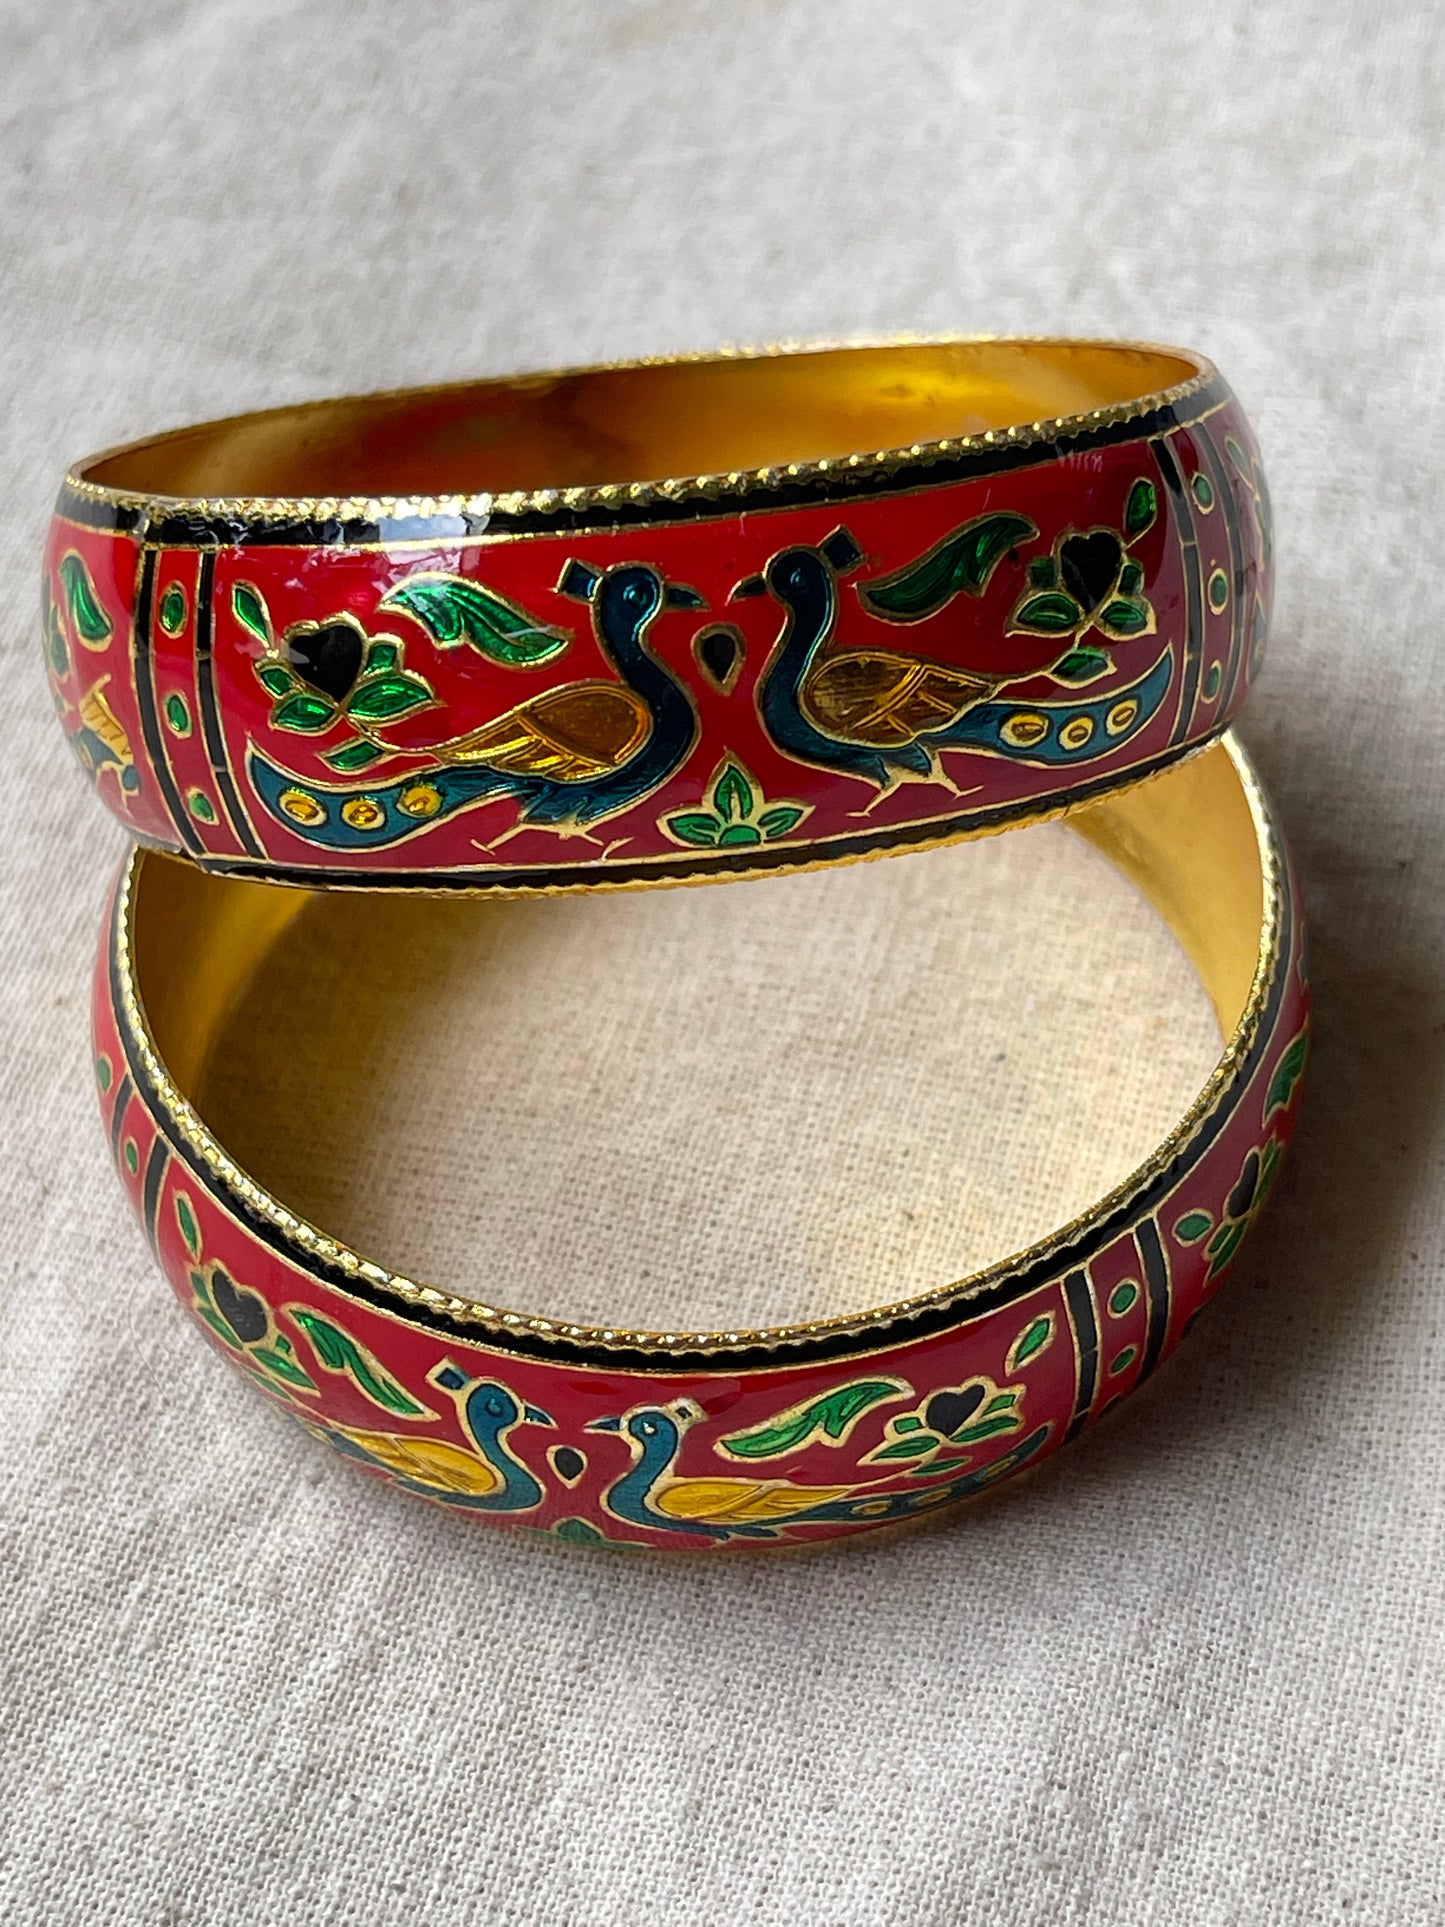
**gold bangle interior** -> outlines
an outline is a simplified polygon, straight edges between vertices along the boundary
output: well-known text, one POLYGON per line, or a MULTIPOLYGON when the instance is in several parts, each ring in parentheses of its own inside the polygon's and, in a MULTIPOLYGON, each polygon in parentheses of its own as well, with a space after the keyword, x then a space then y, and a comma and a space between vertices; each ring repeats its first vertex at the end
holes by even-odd
POLYGON ((681 359, 477 382, 283 408, 158 436, 100 456, 77 471, 84 481, 138 495, 210 498, 446 495, 591 486, 751 470, 958 438, 1130 404, 1192 381, 1208 364, 1178 352, 1116 343, 982 340, 951 343, 801 350, 770 355, 681 359))
MULTIPOLYGON (((1162 914, 1202 981, 1227 1044, 1226 1065, 1252 1030, 1274 942, 1272 844, 1262 801, 1243 757, 1228 738, 1155 779, 1073 814, 1070 825, 1114 864, 1162 914)), ((129 911, 129 956, 138 1013, 165 1075, 181 1099, 204 1118, 208 1101, 207 1061, 248 995, 253 978, 293 923, 337 903, 326 894, 207 876, 181 861, 147 853, 137 860, 129 911)), ((265 1116, 265 1098, 247 1097, 244 1083, 228 1129, 246 1130, 248 1109, 265 1116)), ((228 1156, 197 1119, 191 1120, 206 1140, 200 1147, 213 1163, 228 1156)), ((314 940, 301 928, 288 941, 304 954, 329 926, 320 926, 314 940)), ((1203 1105, 1221 1073, 1217 1071, 1196 1102, 1203 1105)), ((278 1214, 294 1210, 294 1201, 275 1201, 278 1214)), ((517 1062, 514 1075, 525 1084, 528 1066, 517 1062)), ((250 1076, 264 1075, 264 1055, 250 1076)), ((390 905, 393 920, 408 907, 390 905)), ((1010 1259, 982 1276, 1009 1269, 1010 1259)), ((238 1088, 228 1079, 233 1107, 238 1088)))

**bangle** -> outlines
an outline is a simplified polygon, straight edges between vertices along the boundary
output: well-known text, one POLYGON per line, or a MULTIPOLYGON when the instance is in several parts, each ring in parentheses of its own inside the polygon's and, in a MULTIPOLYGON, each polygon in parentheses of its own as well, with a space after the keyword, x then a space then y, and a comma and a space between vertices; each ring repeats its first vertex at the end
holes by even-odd
POLYGON ((62 485, 46 556, 44 625, 52 687, 73 747, 136 840, 187 853, 204 869, 298 882, 531 891, 791 869, 951 841, 1083 806, 1217 738, 1243 701, 1267 632, 1271 574, 1268 500, 1253 437, 1226 384, 1200 355, 1117 343, 982 340, 657 362, 328 402, 183 429, 81 462, 62 485))
POLYGON ((1272 1187, 1294 1120, 1306 1050, 1308 1001, 1297 890, 1265 796, 1232 735, 1141 785, 1113 790, 1073 815, 1071 824, 1140 887, 1171 925, 1214 1001, 1225 1049, 1195 1103, 1152 1157, 1083 1216, 1017 1256, 950 1286, 849 1316, 760 1331, 646 1332, 595 1328, 490 1305, 393 1274, 303 1221, 235 1165, 195 1107, 202 1065, 225 1012, 259 960, 310 898, 305 891, 267 889, 137 851, 124 866, 100 950, 93 1004, 97 1079, 117 1165, 161 1266, 202 1332, 255 1385, 347 1456, 414 1493, 492 1521, 570 1538, 709 1550, 813 1541, 916 1520, 1036 1465, 1150 1376, 1210 1298, 1272 1187))

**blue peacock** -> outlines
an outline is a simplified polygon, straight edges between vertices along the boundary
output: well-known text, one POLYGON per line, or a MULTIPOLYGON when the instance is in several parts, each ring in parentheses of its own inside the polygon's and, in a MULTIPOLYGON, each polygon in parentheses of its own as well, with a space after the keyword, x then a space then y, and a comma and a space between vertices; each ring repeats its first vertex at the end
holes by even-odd
MULTIPOLYGON (((940 752, 953 748, 981 749, 1007 757, 1065 765, 1121 743, 1155 714, 1169 686, 1173 659, 1167 656, 1135 684, 1094 700, 1021 705, 994 700, 1007 683, 1039 672, 1034 668, 1010 675, 951 667, 886 646, 834 646, 840 578, 858 566, 863 555, 848 529, 840 527, 818 545, 798 545, 774 554, 763 571, 735 585, 730 600, 770 594, 786 611, 783 629, 759 686, 759 708, 770 734, 787 753, 800 761, 855 777, 876 787, 875 803, 908 780, 935 783, 959 792, 940 762, 940 752)), ((937 613, 957 593, 980 597, 1002 558, 1039 531, 1026 517, 1002 512, 983 516, 957 530, 909 572, 909 601, 893 591, 894 577, 860 585, 860 598, 871 613, 896 624, 937 613)))
POLYGON ((383 785, 331 786, 298 779, 252 748, 248 761, 251 782, 268 810, 294 834, 334 850, 384 847, 459 809, 489 798, 507 796, 518 804, 518 821, 496 843, 527 828, 581 836, 658 788, 682 764, 697 736, 694 700, 651 649, 647 632, 663 609, 701 609, 704 599, 686 585, 666 581, 648 564, 620 564, 602 571, 573 558, 563 571, 558 591, 589 604, 598 644, 621 680, 594 678, 563 684, 521 702, 479 727, 425 749, 438 766, 383 785))
POLYGON ((1011 1472, 1037 1453, 1051 1432, 1048 1423, 1037 1428, 1001 1458, 942 1483, 885 1491, 852 1485, 802 1486, 785 1480, 712 1476, 678 1477, 673 1470, 687 1428, 703 1415, 690 1400, 679 1399, 666 1406, 642 1406, 594 1421, 587 1429, 622 1434, 629 1443, 633 1463, 604 1493, 602 1504, 613 1516, 630 1525, 719 1542, 735 1539, 768 1540, 789 1527, 853 1522, 873 1525, 912 1518, 934 1507, 969 1496, 1011 1472))
POLYGON ((544 1501, 544 1488, 512 1446, 509 1435, 522 1425, 554 1426, 552 1418, 539 1408, 522 1402, 504 1384, 486 1378, 471 1379, 449 1360, 431 1374, 432 1381, 453 1398, 472 1450, 423 1435, 378 1433, 329 1423, 318 1428, 338 1452, 386 1473, 414 1493, 463 1509, 491 1513, 519 1513, 534 1510, 544 1501))

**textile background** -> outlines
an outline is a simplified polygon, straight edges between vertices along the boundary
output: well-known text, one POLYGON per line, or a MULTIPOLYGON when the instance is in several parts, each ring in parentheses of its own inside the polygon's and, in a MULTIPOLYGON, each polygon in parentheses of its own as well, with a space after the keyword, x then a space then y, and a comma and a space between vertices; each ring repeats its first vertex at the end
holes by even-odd
MULTIPOLYGON (((644 1917, 800 1925, 1328 1922, 1433 1927, 1443 1918, 1445 1269, 1445 763, 1441 746, 1445 29, 1432 6, 812 0, 158 1, 146 8, 0 5, 0 638, 4 667, 0 1122, 0 1919, 17 1927, 629 1923, 644 1917), (374 1486, 273 1415, 198 1342, 156 1275, 105 1162, 84 1042, 90 945, 121 835, 84 791, 48 712, 34 606, 43 520, 67 459, 165 424, 330 392, 739 341, 900 331, 1096 332, 1192 343, 1214 355, 1252 413, 1273 481, 1282 556, 1273 654, 1244 730, 1296 842, 1311 907, 1318 1035, 1304 1122, 1286 1178, 1220 1302, 1151 1391, 1037 1476, 932 1532, 768 1563, 604 1556, 484 1531, 374 1486)), ((485 1271, 570 1313, 688 1305, 782 1313, 942 1279, 1072 1211, 1149 1148, 1208 1068, 1207 1014, 1170 941, 1111 875, 1058 829, 822 877, 618 901, 431 913, 409 984, 371 955, 365 904, 336 912, 311 971, 276 960, 290 1038, 283 1071, 242 1010, 214 1099, 278 1182, 387 1254, 459 1285, 485 1271), (395 1017, 340 1052, 344 1003, 395 1017)))

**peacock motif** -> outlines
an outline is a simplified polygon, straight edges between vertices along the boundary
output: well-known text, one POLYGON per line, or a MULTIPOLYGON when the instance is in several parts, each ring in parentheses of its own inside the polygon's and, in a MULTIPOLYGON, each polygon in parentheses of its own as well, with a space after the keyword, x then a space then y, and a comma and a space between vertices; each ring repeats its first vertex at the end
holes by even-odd
MULTIPOLYGON (((1058 634, 1060 657, 1046 672, 1032 666, 1002 673, 944 664, 883 644, 838 645, 839 582, 863 561, 849 530, 841 526, 818 545, 798 545, 774 555, 763 572, 737 583, 730 599, 770 594, 785 608, 785 623, 759 687, 759 706, 765 724, 779 745, 798 760, 856 777, 875 786, 874 804, 907 780, 934 783, 958 792, 940 758, 950 748, 986 749, 1005 756, 1064 762, 1109 746, 1143 726, 1159 705, 1109 703, 1116 726, 1101 732, 1090 705, 1037 705, 1024 725, 997 698, 1008 684, 1045 672, 1064 684, 1093 680, 1114 666, 1104 649, 1080 647, 1079 634, 1090 623, 1116 622, 1110 638, 1153 631, 1153 613, 1137 591, 1143 576, 1118 537, 1107 531, 1061 541, 1065 577, 1076 566, 1079 542, 1092 543, 1085 560, 1097 566, 1100 538, 1108 539, 1113 567, 1109 582, 1081 606, 1065 595, 1036 596, 1016 613, 1009 633, 1058 634)), ((1027 517, 997 511, 964 524, 907 568, 856 586, 861 603, 875 617, 894 625, 918 622, 938 613, 957 594, 981 597, 1000 561, 1039 531, 1027 517)), ((1059 566, 1051 557, 1031 569, 1031 580, 1059 566)))
POLYGON ((603 1492, 602 1505, 624 1524, 722 1542, 734 1539, 773 1540, 782 1529, 819 1524, 876 1524, 902 1520, 966 1496, 1005 1476, 1039 1451, 1052 1430, 1048 1423, 1038 1427, 1001 1458, 942 1483, 880 1491, 868 1485, 804 1486, 780 1479, 715 1476, 685 1477, 673 1470, 687 1429, 704 1415, 690 1400, 679 1399, 666 1406, 639 1406, 624 1414, 599 1418, 587 1429, 621 1434, 629 1443, 632 1464, 603 1492))
POLYGON ((574 558, 563 571, 559 592, 589 604, 596 639, 619 679, 588 678, 548 688, 473 729, 414 752, 383 744, 389 754, 426 754, 432 767, 386 784, 332 786, 294 777, 252 747, 248 760, 252 785, 270 813, 308 841, 339 849, 386 846, 457 810, 494 797, 510 797, 518 806, 518 820, 491 847, 528 828, 589 837, 593 826, 631 806, 664 783, 686 758, 697 736, 694 700, 649 646, 648 631, 663 609, 704 607, 698 593, 644 564, 620 564, 601 572, 574 558))
POLYGON ((521 1513, 535 1510, 544 1501, 544 1488, 511 1444, 511 1433, 523 1425, 553 1426, 553 1419, 539 1408, 523 1403, 500 1381, 470 1378, 449 1360, 432 1372, 430 1381, 452 1396, 472 1450, 420 1434, 391 1434, 342 1426, 333 1422, 314 1427, 342 1454, 386 1473, 412 1492, 462 1509, 492 1513, 521 1513))

